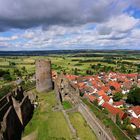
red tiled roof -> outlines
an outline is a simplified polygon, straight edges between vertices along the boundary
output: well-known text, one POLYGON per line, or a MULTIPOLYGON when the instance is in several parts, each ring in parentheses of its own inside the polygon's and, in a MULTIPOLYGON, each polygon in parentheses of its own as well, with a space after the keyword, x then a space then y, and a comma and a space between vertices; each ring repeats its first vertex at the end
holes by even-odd
POLYGON ((100 86, 99 86, 97 81, 93 80, 91 82, 93 86, 93 87, 98 89, 100 86))
POLYGON ((106 108, 111 114, 116 115, 118 114, 120 118, 120 119, 124 119, 124 117, 125 113, 121 110, 117 108, 113 107, 113 106, 106 102, 104 103, 103 103, 102 107, 106 108))
POLYGON ((127 74, 127 77, 136 77, 138 75, 136 74, 127 74))
POLYGON ((100 81, 100 80, 97 75, 96 77, 95 75, 94 79, 98 82, 100 81))
POLYGON ((134 118, 134 116, 131 120, 131 123, 135 125, 135 126, 140 128, 140 119, 138 118, 134 118))
POLYGON ((91 82, 93 86, 99 84, 94 80, 91 81, 91 82))
POLYGON ((105 92, 102 90, 100 90, 96 93, 100 96, 105 95, 105 92))
POLYGON ((140 106, 135 106, 130 109, 134 111, 136 115, 139 115, 140 113, 140 106))
POLYGON ((88 99, 92 102, 97 99, 96 98, 96 97, 92 95, 86 94, 83 95, 89 98, 88 99))
POLYGON ((115 107, 116 106, 119 106, 124 104, 124 101, 117 101, 119 102, 114 102, 115 107))
POLYGON ((87 79, 87 80, 95 78, 92 76, 86 76, 82 77, 83 80, 87 79))
POLYGON ((115 87, 115 89, 120 89, 121 85, 120 83, 112 81, 111 80, 108 84, 111 86, 115 87))
POLYGON ((109 89, 110 88, 106 86, 102 86, 101 89, 102 90, 105 92, 107 92, 109 89))
POLYGON ((52 72, 52 77, 54 80, 57 76, 57 72, 53 71, 52 72))
POLYGON ((76 80, 77 76, 75 75, 66 75, 66 77, 70 80, 76 80))
POLYGON ((92 103, 95 99, 96 101, 96 97, 92 95, 89 95, 89 99, 92 103))
POLYGON ((78 87, 81 88, 85 87, 85 83, 83 82, 79 82, 81 83, 77 83, 78 87))
POLYGON ((102 98, 105 102, 109 102, 109 101, 111 98, 105 94, 104 95, 103 93, 102 98))

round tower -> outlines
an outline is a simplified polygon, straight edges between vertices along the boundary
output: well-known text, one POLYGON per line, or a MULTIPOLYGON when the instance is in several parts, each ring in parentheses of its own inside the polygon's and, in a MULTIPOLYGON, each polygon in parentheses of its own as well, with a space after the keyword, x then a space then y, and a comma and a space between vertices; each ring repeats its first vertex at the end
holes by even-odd
POLYGON ((47 91, 51 90, 53 86, 52 84, 52 80, 51 67, 51 61, 49 60, 36 60, 36 90, 39 92, 47 91))

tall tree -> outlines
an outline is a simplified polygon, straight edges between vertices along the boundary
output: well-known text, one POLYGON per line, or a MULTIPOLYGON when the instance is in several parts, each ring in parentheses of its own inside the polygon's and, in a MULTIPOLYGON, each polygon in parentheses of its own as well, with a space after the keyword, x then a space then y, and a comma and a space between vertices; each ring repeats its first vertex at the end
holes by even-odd
POLYGON ((127 96, 127 102, 131 104, 138 105, 140 105, 140 88, 136 87, 135 87, 131 89, 127 96))

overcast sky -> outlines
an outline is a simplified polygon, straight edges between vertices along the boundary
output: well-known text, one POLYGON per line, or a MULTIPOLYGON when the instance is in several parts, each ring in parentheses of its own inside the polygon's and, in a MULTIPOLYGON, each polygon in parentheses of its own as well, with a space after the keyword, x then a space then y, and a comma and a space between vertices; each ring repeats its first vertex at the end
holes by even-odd
POLYGON ((18 50, 49 50, 72 49, 140 49, 140 0, 0 0, 0 50, 9 50, 13 51, 18 50))

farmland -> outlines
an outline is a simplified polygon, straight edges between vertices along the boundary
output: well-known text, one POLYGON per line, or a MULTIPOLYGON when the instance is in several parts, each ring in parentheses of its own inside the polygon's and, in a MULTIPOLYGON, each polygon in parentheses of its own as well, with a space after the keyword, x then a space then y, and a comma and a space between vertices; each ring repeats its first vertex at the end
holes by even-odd
POLYGON ((108 51, 109 52, 99 51, 90 51, 92 52, 87 51, 83 52, 84 51, 74 52, 70 51, 69 53, 64 51, 65 52, 61 52, 61 54, 48 54, 45 56, 18 56, 18 52, 16 56, 1 56, 0 59, 0 87, 6 86, 13 85, 13 81, 16 81, 18 77, 22 78, 22 79, 25 83, 29 83, 26 85, 30 85, 31 81, 32 80, 35 73, 35 60, 38 59, 50 59, 52 63, 52 69, 58 72, 59 74, 62 70, 65 73, 69 74, 82 75, 82 76, 87 75, 92 75, 97 74, 101 72, 107 72, 111 71, 123 73, 136 73, 140 71, 140 53, 135 51, 116 51, 112 52, 108 51))

